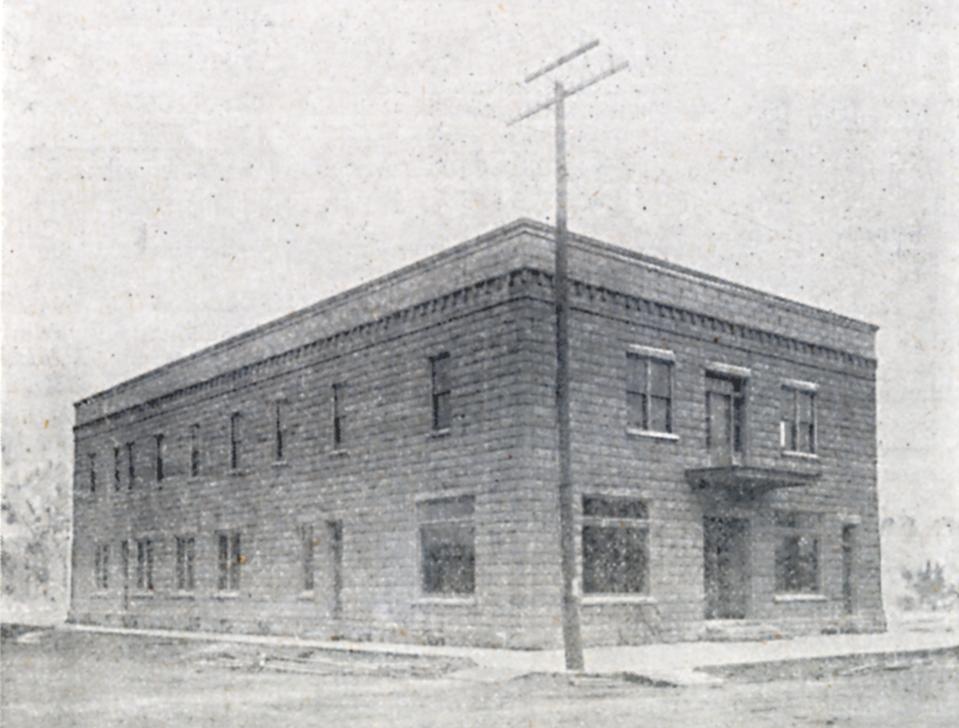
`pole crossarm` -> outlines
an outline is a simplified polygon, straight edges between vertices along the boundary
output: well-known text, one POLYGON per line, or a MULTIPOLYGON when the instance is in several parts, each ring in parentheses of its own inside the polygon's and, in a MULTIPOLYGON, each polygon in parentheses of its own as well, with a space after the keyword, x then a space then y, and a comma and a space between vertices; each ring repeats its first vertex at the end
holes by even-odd
MULTIPOLYGON (((628 61, 624 61, 565 91, 563 97, 567 98, 621 71, 626 69, 629 65, 628 61)), ((511 126, 555 105, 557 101, 555 97, 536 106, 507 122, 507 126, 511 126)))
POLYGON ((527 76, 524 80, 525 83, 529 83, 546 74, 564 64, 595 48, 600 44, 599 40, 594 40, 587 43, 573 51, 548 64, 539 70, 527 76))

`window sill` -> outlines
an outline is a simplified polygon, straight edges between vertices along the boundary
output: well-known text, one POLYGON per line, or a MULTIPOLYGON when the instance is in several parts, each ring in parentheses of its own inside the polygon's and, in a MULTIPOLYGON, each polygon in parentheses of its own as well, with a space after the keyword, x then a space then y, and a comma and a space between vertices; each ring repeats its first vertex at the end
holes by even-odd
POLYGON ((605 605, 628 604, 657 604, 657 598, 644 594, 591 594, 589 595, 584 595, 581 599, 583 606, 605 605))
POLYGON ((809 593, 810 594, 777 594, 773 596, 773 603, 779 603, 808 602, 825 602, 829 600, 825 595, 809 593))
POLYGON ((238 599, 240 595, 239 592, 233 591, 218 591, 213 594, 214 599, 230 600, 234 600, 238 599))
POLYGON ((297 599, 303 601, 313 601, 315 598, 315 592, 312 590, 304 590, 297 595, 297 599))
POLYGON ((414 605, 423 606, 474 606, 477 599, 473 596, 465 596, 459 597, 451 596, 447 597, 439 596, 434 597, 424 596, 414 600, 414 605))
POLYGON ((341 457, 345 457, 349 456, 350 452, 348 449, 338 448, 330 451, 330 456, 339 458, 341 457))
POLYGON ((103 599, 110 598, 116 596, 107 590, 98 590, 90 594, 91 597, 97 599, 103 599))
POLYGON ((228 472, 228 476, 233 477, 243 477, 249 474, 247 469, 230 469, 228 472))
POLYGON ((819 454, 799 451, 786 450, 782 450, 780 454, 784 457, 797 458, 811 460, 819 460, 819 454))
POLYGON ((174 591, 169 594, 170 599, 185 600, 195 600, 196 598, 195 593, 188 591, 184 591, 174 591))
POLYGON ((154 591, 135 590, 130 593, 130 597, 134 599, 152 599, 156 596, 156 592, 154 591))
POLYGON ((451 429, 447 427, 442 429, 435 430, 431 430, 428 434, 428 439, 437 439, 447 437, 451 434, 451 429))
POLYGON ((285 459, 281 460, 275 460, 271 463, 271 467, 275 469, 283 469, 289 467, 289 460, 285 459))
POLYGON ((627 427, 626 431, 629 436, 631 436, 670 441, 678 441, 679 437, 677 434, 665 432, 639 429, 637 428, 627 427))

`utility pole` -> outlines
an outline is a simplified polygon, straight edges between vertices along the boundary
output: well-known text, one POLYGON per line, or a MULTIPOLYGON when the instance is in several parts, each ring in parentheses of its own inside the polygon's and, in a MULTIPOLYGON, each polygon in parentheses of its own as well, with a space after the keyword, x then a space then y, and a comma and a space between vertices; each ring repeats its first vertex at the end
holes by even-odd
MULTIPOLYGON (((581 671, 585 668, 581 632, 580 599, 577 584, 577 573, 574 519, 574 492, 571 467, 571 454, 569 345, 567 190, 568 172, 566 158, 565 99, 626 68, 629 63, 623 62, 567 90, 561 82, 555 82, 553 98, 538 105, 509 122, 510 126, 551 107, 555 109, 556 228, 554 286, 556 325, 556 402, 558 441, 560 540, 562 583, 562 627, 566 670, 581 671)), ((526 77, 523 81, 530 83, 598 46, 600 41, 594 40, 565 55, 526 77)))

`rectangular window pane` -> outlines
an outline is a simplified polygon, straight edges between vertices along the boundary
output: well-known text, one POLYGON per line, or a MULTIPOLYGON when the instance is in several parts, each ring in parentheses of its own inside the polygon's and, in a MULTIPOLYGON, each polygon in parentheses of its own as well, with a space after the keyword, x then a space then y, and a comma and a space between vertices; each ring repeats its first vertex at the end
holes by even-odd
POLYGON ((420 520, 428 522, 468 518, 472 517, 474 510, 474 496, 467 495, 456 497, 436 499, 420 503, 419 508, 420 520))
POLYGON ((133 442, 131 442, 126 444, 128 471, 128 489, 132 490, 134 487, 136 474, 135 469, 135 447, 133 442))
POLYGON ((646 429, 646 398, 644 394, 633 392, 627 392, 627 421, 628 427, 636 429, 646 429))
POLYGON ((627 375, 626 388, 628 392, 645 393, 647 377, 646 370, 646 358, 633 354, 627 353, 627 375))
POLYGON ((471 594, 474 590, 475 553, 474 548, 474 530, 472 525, 462 524, 431 524, 421 526, 421 542, 423 565, 423 588, 425 593, 450 594, 471 594))
POLYGON ((113 451, 114 461, 114 487, 115 491, 119 491, 121 487, 121 469, 120 465, 121 455, 120 447, 114 447, 113 451))
POLYGON ((620 497, 592 496, 583 496, 583 508, 584 516, 591 517, 637 519, 645 520, 649 517, 646 504, 642 501, 630 498, 620 497))
POLYGON ((229 585, 229 537, 225 534, 218 535, 218 579, 217 586, 219 590, 223 591, 228 589, 229 585))
POLYGON ((646 529, 584 525, 582 533, 583 563, 583 589, 585 593, 642 593, 646 590, 647 572, 646 529))
POLYGON ((164 479, 164 460, 165 440, 164 435, 160 434, 155 437, 156 455, 156 480, 159 482, 164 479))
POLYGON ((431 358, 432 401, 433 419, 432 425, 434 430, 441 430, 449 428, 451 423, 451 388, 449 374, 450 356, 447 352, 431 358))
POLYGON ((88 455, 89 479, 89 485, 91 493, 95 493, 97 484, 96 475, 96 455, 92 453, 88 455))
POLYGON ((439 499, 420 503, 418 507, 420 526, 421 565, 424 594, 472 594, 475 587, 475 557, 473 516, 474 512, 474 496, 461 496, 439 499))
POLYGON ((665 362, 654 360, 649 360, 649 394, 666 398, 670 397, 671 364, 665 362))
POLYGON ((241 413, 237 412, 232 414, 230 421, 230 465, 231 469, 235 470, 239 469, 241 461, 242 425, 242 417, 241 413))
POLYGON ((333 442, 335 446, 340 446, 345 440, 345 419, 343 399, 344 393, 344 385, 335 383, 332 387, 333 442))
POLYGON ((656 432, 671 432, 671 401, 667 398, 653 396, 649 398, 648 418, 647 429, 656 432))
POLYGON ((275 402, 274 425, 275 429, 274 440, 274 456, 277 461, 284 460, 284 446, 285 408, 285 404, 282 402, 275 402))
POLYGON ((198 476, 200 472, 200 427, 197 423, 191 426, 190 437, 191 444, 190 467, 191 476, 198 476))
POLYGON ((314 531, 312 525, 306 525, 301 528, 302 552, 303 574, 303 589, 306 591, 312 591, 314 587, 314 531))
POLYGON ((240 544, 240 536, 239 532, 234 532, 231 537, 230 581, 230 589, 235 591, 239 589, 240 581, 240 567, 242 562, 242 558, 240 544))

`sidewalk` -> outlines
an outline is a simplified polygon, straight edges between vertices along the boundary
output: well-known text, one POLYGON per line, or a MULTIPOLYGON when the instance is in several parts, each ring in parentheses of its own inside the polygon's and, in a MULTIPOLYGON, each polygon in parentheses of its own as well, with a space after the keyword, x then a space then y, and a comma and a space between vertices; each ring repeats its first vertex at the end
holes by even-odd
MULTIPOLYGON (((588 648, 585 652, 586 673, 596 675, 627 673, 655 681, 684 686, 721 684, 721 680, 696 670, 701 667, 770 662, 855 655, 902 654, 959 647, 959 632, 889 632, 878 634, 813 636, 767 641, 723 642, 694 642, 632 646, 588 648)), ((134 629, 67 624, 58 629, 107 634, 120 634, 281 647, 292 646, 326 651, 418 657, 470 659, 476 666, 451 674, 452 679, 492 682, 506 680, 526 674, 562 672, 564 667, 562 650, 536 651, 368 642, 327 641, 278 636, 269 636, 149 629, 134 629)))

